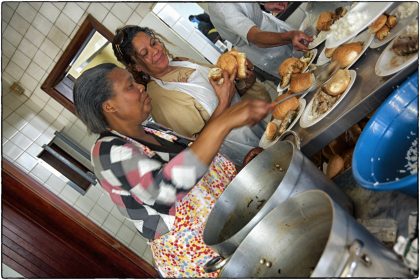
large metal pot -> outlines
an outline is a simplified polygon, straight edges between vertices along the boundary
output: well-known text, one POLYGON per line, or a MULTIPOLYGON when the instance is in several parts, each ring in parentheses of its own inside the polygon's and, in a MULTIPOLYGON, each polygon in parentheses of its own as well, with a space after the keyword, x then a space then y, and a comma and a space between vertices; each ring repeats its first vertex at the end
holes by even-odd
POLYGON ((324 190, 336 201, 347 210, 352 211, 352 203, 344 193, 306 158, 299 150, 299 137, 292 131, 282 135, 283 139, 288 133, 294 135, 295 143, 288 141, 280 141, 265 150, 256 157, 246 166, 239 173, 232 181, 217 201, 207 220, 203 235, 203 241, 223 257, 231 255, 250 231, 269 211, 294 194, 310 189, 317 188, 324 190))
POLYGON ((221 270, 218 277, 225 278, 269 278, 292 277, 305 278, 310 277, 409 277, 408 269, 400 262, 395 254, 386 248, 324 192, 319 190, 309 190, 292 197, 277 207, 264 217, 243 241, 221 270))

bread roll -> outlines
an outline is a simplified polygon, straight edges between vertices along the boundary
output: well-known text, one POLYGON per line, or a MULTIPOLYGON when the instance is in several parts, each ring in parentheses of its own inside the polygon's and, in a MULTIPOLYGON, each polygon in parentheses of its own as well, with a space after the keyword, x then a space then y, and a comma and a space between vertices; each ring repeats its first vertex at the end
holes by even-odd
POLYGON ((350 43, 344 44, 338 47, 337 47, 332 56, 332 60, 338 62, 340 66, 340 68, 345 68, 348 66, 356 59, 363 49, 363 43, 361 42, 354 42, 350 43))
POLYGON ((291 74, 290 87, 290 91, 294 93, 302 92, 310 88, 312 85, 315 79, 313 74, 309 72, 305 73, 291 74))
POLYGON ((208 73, 208 78, 214 81, 218 81, 217 82, 221 80, 223 76, 223 70, 221 68, 215 67, 216 68, 211 68, 208 73))
POLYGON ((323 12, 321 12, 319 16, 317 21, 316 28, 319 31, 329 31, 330 29, 330 27, 333 23, 335 15, 334 13, 327 11, 323 12))
POLYGON ((325 55, 327 58, 331 58, 336 48, 325 48, 325 52, 324 50, 325 55))
POLYGON ((245 79, 246 77, 246 54, 241 52, 235 51, 237 50, 233 50, 229 52, 236 58, 238 66, 237 74, 237 78, 240 79, 245 79))
POLYGON ((330 179, 334 177, 340 173, 344 168, 344 161, 342 157, 338 155, 335 155, 329 160, 326 173, 326 176, 330 179))
POLYGON ((218 58, 217 65, 218 67, 228 72, 229 74, 229 76, 233 74, 237 68, 238 66, 236 58, 231 54, 228 52, 223 54, 218 58))
POLYGON ((379 31, 386 23, 387 21, 387 16, 385 15, 381 15, 369 26, 369 30, 373 33, 375 33, 379 31))
POLYGON ((274 122, 269 122, 267 125, 265 133, 265 136, 267 140, 271 141, 275 138, 277 131, 278 127, 277 126, 274 122))
POLYGON ((280 65, 278 69, 279 76, 281 77, 281 81, 280 83, 281 87, 286 87, 289 83, 291 74, 296 73, 300 73, 305 67, 305 63, 294 57, 290 57, 290 58, 285 59, 280 65))
POLYGON ((389 16, 388 16, 387 20, 386 25, 391 29, 396 26, 397 22, 397 17, 392 15, 391 15, 389 16))
POLYGON ((388 26, 386 25, 385 24, 382 28, 377 31, 375 35, 377 39, 381 41, 386 37, 389 35, 390 30, 388 26))
MULTIPOLYGON (((289 99, 275 106, 275 107, 272 114, 274 119, 283 120, 284 118, 290 110, 297 110, 299 107, 299 100, 295 97, 293 97, 289 99)), ((276 98, 274 102, 279 101, 286 97, 290 95, 290 93, 285 93, 276 98)))
POLYGON ((322 88, 323 91, 332 96, 336 96, 339 95, 345 91, 349 84, 351 80, 350 71, 341 69, 337 71, 337 72, 331 79, 331 80, 326 83, 322 88))

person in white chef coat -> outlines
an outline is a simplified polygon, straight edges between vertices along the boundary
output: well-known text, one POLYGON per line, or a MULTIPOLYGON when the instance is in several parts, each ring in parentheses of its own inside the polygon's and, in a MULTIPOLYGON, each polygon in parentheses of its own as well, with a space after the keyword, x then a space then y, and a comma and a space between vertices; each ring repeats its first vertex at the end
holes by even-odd
MULTIPOLYGON (((220 2, 212 2, 208 4, 210 19, 218 31, 221 37, 229 41, 241 51, 246 53, 248 58, 259 68, 278 78, 278 67, 283 60, 291 56, 293 49, 300 51, 308 50, 305 42, 312 42, 312 37, 302 32, 294 29, 286 23, 267 13, 263 12, 258 3, 254 2, 241 3, 239 2, 228 3, 220 2)), ((288 5, 284 2, 267 2, 264 6, 266 10, 278 13, 283 11, 288 5)))

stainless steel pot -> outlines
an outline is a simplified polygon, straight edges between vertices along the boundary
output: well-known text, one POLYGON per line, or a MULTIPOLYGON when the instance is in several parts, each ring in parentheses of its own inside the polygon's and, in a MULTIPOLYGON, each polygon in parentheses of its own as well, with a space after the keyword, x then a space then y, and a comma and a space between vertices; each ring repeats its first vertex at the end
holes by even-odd
POLYGON ((386 248, 324 192, 319 190, 309 190, 292 197, 274 209, 261 220, 243 241, 221 270, 218 277, 225 278, 269 278, 292 277, 305 278, 310 277, 409 277, 408 269, 400 262, 395 254, 386 248))
POLYGON ((352 203, 344 193, 306 158, 299 150, 300 146, 299 139, 295 133, 291 131, 282 135, 282 139, 289 134, 294 135, 295 143, 288 141, 280 141, 263 151, 238 173, 217 201, 207 220, 203 235, 203 241, 223 257, 231 255, 250 231, 269 211, 294 194, 310 189, 317 188, 324 190, 336 201, 347 210, 352 211, 352 203))

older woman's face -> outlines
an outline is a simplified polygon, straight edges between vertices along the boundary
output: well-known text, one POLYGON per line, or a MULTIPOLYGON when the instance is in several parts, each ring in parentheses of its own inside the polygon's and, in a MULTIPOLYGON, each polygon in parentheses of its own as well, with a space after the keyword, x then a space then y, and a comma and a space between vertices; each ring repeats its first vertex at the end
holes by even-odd
POLYGON ((110 99, 106 101, 112 110, 110 111, 117 117, 122 120, 132 121, 140 123, 147 119, 151 111, 151 99, 145 90, 143 85, 135 83, 132 75, 126 70, 117 67, 109 73, 107 78, 111 81, 113 90, 113 95, 110 99))
POLYGON ((132 44, 136 54, 136 60, 138 64, 137 69, 145 72, 153 76, 161 73, 165 71, 169 65, 169 61, 165 50, 162 44, 157 39, 150 36, 143 32, 139 32, 132 40, 132 44))

